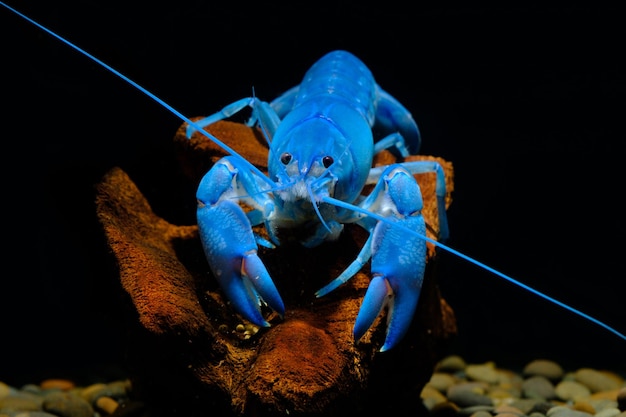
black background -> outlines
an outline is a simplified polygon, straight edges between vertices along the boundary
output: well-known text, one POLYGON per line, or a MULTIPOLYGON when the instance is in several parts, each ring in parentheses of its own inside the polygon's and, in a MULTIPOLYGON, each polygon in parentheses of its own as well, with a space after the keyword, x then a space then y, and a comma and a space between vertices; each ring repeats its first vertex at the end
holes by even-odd
MULTIPOLYGON (((407 106, 423 131, 423 153, 440 156, 454 163, 456 187, 450 212, 451 246, 626 333, 626 310, 623 304, 623 215, 621 207, 625 72, 622 62, 623 16, 610 7, 484 6, 442 7, 386 1, 370 8, 359 2, 293 2, 217 5, 198 0, 167 3, 92 1, 20 5, 20 10, 119 70, 188 116, 208 114, 254 91, 268 101, 299 82, 309 65, 332 49, 349 49, 369 66, 380 85, 407 106)), ((120 334, 112 272, 94 212, 93 187, 112 166, 121 166, 146 195, 156 213, 174 224, 194 224, 195 190, 181 187, 171 140, 181 121, 149 98, 56 39, 3 8, 0 12, 3 64, 3 253, 0 380, 18 385, 32 378, 113 373, 123 366, 123 338, 120 334)), ((519 367, 537 356, 557 360, 572 370, 582 366, 626 370, 625 341, 591 323, 453 255, 443 253, 438 277, 442 292, 457 314, 459 334, 452 351, 475 363, 492 360, 501 366, 519 367)))

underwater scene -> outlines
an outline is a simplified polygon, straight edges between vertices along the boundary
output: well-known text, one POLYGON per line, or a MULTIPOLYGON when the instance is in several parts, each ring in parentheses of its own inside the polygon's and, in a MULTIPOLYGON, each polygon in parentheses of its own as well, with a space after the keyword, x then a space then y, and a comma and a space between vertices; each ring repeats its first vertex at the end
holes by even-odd
POLYGON ((396 416, 507 415, 543 417, 623 417, 626 412, 626 317, 621 290, 623 215, 618 200, 622 177, 623 102, 626 78, 618 51, 625 33, 616 9, 599 5, 574 7, 407 5, 392 1, 369 6, 356 2, 225 4, 185 0, 170 4, 103 2, 27 3, 0 1, 4 52, 5 200, 7 236, 2 294, 3 338, 0 368, 0 416, 46 417, 201 415, 236 416, 318 416, 386 413, 396 416))

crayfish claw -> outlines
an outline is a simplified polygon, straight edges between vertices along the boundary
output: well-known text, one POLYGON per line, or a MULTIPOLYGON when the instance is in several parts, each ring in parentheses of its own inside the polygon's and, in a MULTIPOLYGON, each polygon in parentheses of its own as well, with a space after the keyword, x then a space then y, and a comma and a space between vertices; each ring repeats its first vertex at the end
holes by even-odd
POLYGON ((270 327, 270 325, 263 316, 261 309, 261 300, 251 282, 245 277, 234 276, 227 280, 228 285, 222 285, 225 293, 237 312, 247 320, 260 327, 270 327))
POLYGON ((264 318, 261 308, 264 304, 270 307, 282 318, 285 310, 283 302, 275 286, 262 262, 254 251, 241 257, 241 270, 233 269, 226 275, 223 270, 217 277, 227 297, 237 312, 248 321, 260 327, 270 327, 270 323, 264 318))
POLYGON ((381 214, 387 214, 385 221, 379 221, 373 229, 371 236, 371 268, 372 278, 357 317, 354 329, 354 337, 357 342, 371 326, 383 309, 387 306, 387 320, 386 337, 380 352, 391 349, 401 341, 410 327, 418 302, 425 271, 427 254, 426 242, 423 238, 426 234, 426 225, 421 213, 422 205, 421 192, 417 183, 411 174, 399 165, 387 167, 372 194, 372 199, 366 201, 370 207, 377 207, 381 214))
POLYGON ((380 353, 393 348, 402 340, 410 327, 419 297, 419 291, 407 288, 402 289, 391 283, 385 276, 375 276, 370 283, 355 322, 353 333, 355 341, 359 341, 369 329, 385 307, 387 308, 387 322, 386 337, 383 345, 380 349, 380 353))
POLYGON ((372 279, 363 300, 354 325, 353 332, 354 339, 357 343, 370 328, 385 306, 389 304, 390 299, 393 294, 388 282, 381 276, 377 276, 372 279))
POLYGON ((255 252, 244 257, 242 261, 242 274, 252 285, 255 291, 265 303, 275 311, 283 319, 285 312, 284 303, 263 263, 255 252))
POLYGON ((229 200, 220 200, 216 205, 199 204, 197 215, 199 232, 204 251, 211 269, 227 298, 242 317, 260 327, 271 326, 263 316, 261 306, 266 304, 280 315, 284 316, 284 304, 266 268, 257 254, 257 246, 251 225, 246 215, 239 205, 229 200))

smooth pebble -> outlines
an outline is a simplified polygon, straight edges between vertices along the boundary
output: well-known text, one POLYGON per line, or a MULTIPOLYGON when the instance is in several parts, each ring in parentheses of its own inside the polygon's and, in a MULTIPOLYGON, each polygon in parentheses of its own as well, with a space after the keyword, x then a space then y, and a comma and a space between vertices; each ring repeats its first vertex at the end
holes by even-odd
POLYGON ((557 363, 551 360, 543 359, 537 359, 528 363, 524 368, 522 372, 524 376, 543 376, 551 380, 557 380, 562 378, 564 374, 563 368, 557 363))

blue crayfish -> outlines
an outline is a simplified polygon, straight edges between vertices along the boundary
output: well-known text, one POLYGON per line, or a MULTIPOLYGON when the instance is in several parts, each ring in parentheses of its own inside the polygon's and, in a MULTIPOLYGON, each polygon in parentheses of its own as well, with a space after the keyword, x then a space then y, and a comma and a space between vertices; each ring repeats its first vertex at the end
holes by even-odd
POLYGON ((269 178, 250 170, 250 164, 238 155, 227 156, 216 163, 200 182, 197 193, 197 220, 203 247, 212 271, 235 308, 242 316, 259 326, 270 326, 261 313, 261 305, 266 304, 282 316, 284 312, 283 302, 267 270, 257 254, 257 242, 267 246, 279 243, 276 231, 282 227, 304 227, 311 232, 302 243, 309 248, 339 237, 344 224, 355 223, 369 232, 369 237, 357 258, 341 275, 315 294, 323 296, 351 278, 371 258, 372 278, 356 320, 353 334, 358 342, 386 306, 389 311, 387 335, 381 351, 392 348, 402 339, 412 320, 417 304, 426 264, 426 226, 421 213, 423 197, 412 173, 436 172, 440 239, 448 236, 445 206, 446 187, 443 169, 436 161, 417 161, 372 168, 374 154, 389 148, 405 157, 419 150, 420 132, 409 111, 377 85, 370 71, 358 58, 346 51, 333 51, 324 56, 309 69, 300 85, 292 88, 269 104, 254 97, 236 101, 215 114, 188 126, 187 136, 191 137, 194 130, 230 116, 247 107, 253 109, 248 125, 260 125, 270 145, 268 164, 269 178), (252 227, 264 223, 272 242, 263 240, 253 234, 252 227), (368 196, 362 194, 365 184, 376 184, 368 196), (237 202, 243 202, 254 210, 245 212, 237 202), (408 235, 398 225, 415 232, 408 235), (374 138, 373 130, 385 133, 374 138))
POLYGON ((270 247, 278 244, 277 228, 299 226, 309 227, 312 231, 303 244, 313 246, 338 236, 345 224, 354 222, 369 232, 369 238, 354 262, 338 277, 316 293, 323 296, 351 278, 371 258, 372 278, 354 326, 354 338, 359 341, 386 305, 390 306, 387 334, 382 350, 390 349, 401 340, 411 321, 417 302, 426 260, 426 241, 434 244, 599 326, 625 340, 626 336, 604 323, 443 244, 448 235, 445 207, 445 177, 439 165, 433 162, 405 162, 379 168, 371 168, 373 156, 386 148, 403 156, 418 152, 421 138, 418 127, 407 109, 377 85, 370 72, 361 61, 347 52, 335 51, 323 57, 306 73, 303 82, 269 103, 253 98, 243 98, 197 124, 152 93, 97 58, 23 14, 0 1, 1 5, 110 71, 160 104, 189 125, 188 135, 197 130, 231 155, 219 161, 203 178, 198 189, 198 225, 207 259, 224 292, 243 316, 262 327, 268 325, 259 307, 263 302, 283 316, 285 305, 257 253, 257 243, 270 247), (251 107, 252 115, 247 124, 261 126, 270 145, 268 177, 216 137, 203 130, 204 126, 226 118, 247 107, 251 107), (420 213, 422 203, 420 190, 412 175, 419 172, 437 172, 437 194, 440 228, 438 241, 426 237, 424 220, 420 213), (265 224, 270 241, 254 235, 251 226, 265 224), (375 185, 369 196, 362 195, 363 187, 369 184, 375 185), (241 200, 254 209, 246 213, 238 206, 241 200), (373 130, 384 132, 382 137, 374 137, 373 130))

